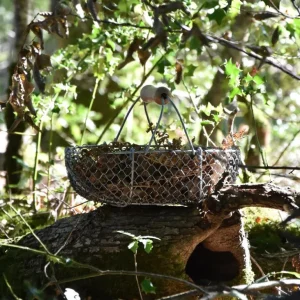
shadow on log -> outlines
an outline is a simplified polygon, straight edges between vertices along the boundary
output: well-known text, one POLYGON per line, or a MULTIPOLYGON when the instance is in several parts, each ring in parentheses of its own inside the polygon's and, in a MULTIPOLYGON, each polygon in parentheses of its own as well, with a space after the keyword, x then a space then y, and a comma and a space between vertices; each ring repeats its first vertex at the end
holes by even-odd
MULTIPOLYGON (((51 226, 36 232, 38 236, 47 247, 51 253, 55 253, 60 247, 64 246, 58 256, 69 257, 83 263, 105 270, 134 270, 134 263, 133 254, 127 247, 131 241, 130 237, 116 232, 120 230, 137 235, 149 235, 159 237, 161 241, 154 241, 154 247, 151 253, 147 254, 140 248, 137 255, 138 270, 173 276, 180 278, 191 279, 198 283, 221 282, 231 280, 238 277, 245 265, 244 256, 248 250, 240 247, 232 247, 238 251, 231 252, 231 243, 238 245, 246 238, 240 228, 240 216, 238 212, 225 220, 225 216, 205 216, 198 209, 182 207, 131 207, 121 208, 104 206, 93 212, 60 220, 51 226), (202 270, 200 266, 214 265, 214 270, 209 268, 202 270), (226 271, 230 268, 230 274, 226 271)), ((56 264, 44 270, 47 261, 44 257, 19 249, 7 249, 0 262, 0 270, 7 278, 17 295, 21 297, 26 288, 25 283, 33 287, 40 288, 46 285, 54 275, 63 289, 67 287, 77 290, 82 298, 90 296, 96 299, 112 299, 121 298, 129 299, 138 298, 138 290, 134 276, 100 276, 92 278, 90 271, 56 264)), ((190 287, 176 281, 150 278, 157 288, 157 295, 144 298, 151 299, 189 290, 190 287)), ((41 245, 32 234, 21 239, 20 245, 36 249, 41 249, 41 245)), ((45 290, 50 294, 55 293, 56 286, 52 285, 45 290)), ((8 293, 2 283, 2 295, 8 293)))
MULTIPOLYGON (((277 208, 292 207, 299 201, 299 195, 289 189, 283 189, 270 184, 265 185, 232 185, 220 190, 203 203, 201 210, 196 208, 175 206, 131 206, 123 208, 103 206, 90 213, 62 219, 50 226, 35 232, 38 237, 52 254, 58 253, 59 259, 54 259, 53 255, 42 255, 21 249, 1 246, 0 265, 0 273, 5 275, 16 295, 25 299, 33 299, 26 293, 43 289, 42 299, 47 299, 45 293, 52 299, 55 294, 59 293, 59 289, 72 288, 80 294, 81 299, 137 299, 139 295, 134 272, 130 274, 126 271, 134 271, 134 254, 128 249, 128 245, 132 240, 129 236, 116 232, 121 230, 135 235, 159 237, 160 241, 154 240, 154 249, 148 254, 140 247, 137 254, 137 271, 166 275, 188 280, 185 282, 148 275, 157 289, 156 295, 145 295, 143 299, 153 299, 193 289, 189 283, 194 282, 203 286, 223 282, 230 284, 250 281, 252 275, 249 257, 248 243, 244 233, 242 221, 238 209, 247 206, 260 206, 277 208), (50 257, 51 264, 45 268, 50 257), (73 260, 82 264, 74 263, 73 260)), ((41 244, 31 233, 19 241, 18 245, 44 251, 41 244)), ((11 295, 3 278, 0 278, 0 295, 11 295)), ((145 275, 139 277, 140 282, 144 279, 145 275)))

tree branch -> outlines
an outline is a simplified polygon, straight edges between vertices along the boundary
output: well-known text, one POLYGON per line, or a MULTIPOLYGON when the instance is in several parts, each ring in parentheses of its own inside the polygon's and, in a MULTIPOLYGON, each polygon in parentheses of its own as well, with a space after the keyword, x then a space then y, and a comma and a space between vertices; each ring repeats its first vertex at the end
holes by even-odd
POLYGON ((221 211, 231 211, 247 207, 264 207, 288 211, 292 211, 300 206, 300 194, 289 188, 280 187, 270 183, 265 184, 252 184, 230 185, 219 191, 218 194, 213 194, 205 201, 208 209, 214 213, 218 213, 221 211))
POLYGON ((277 63, 269 58, 264 57, 257 54, 253 52, 249 52, 242 48, 238 46, 237 45, 236 43, 229 41, 225 39, 210 35, 206 35, 207 38, 212 41, 220 44, 226 47, 236 50, 256 59, 260 60, 264 60, 264 63, 268 64, 282 71, 290 76, 295 79, 300 80, 300 76, 299 76, 278 63, 277 63))

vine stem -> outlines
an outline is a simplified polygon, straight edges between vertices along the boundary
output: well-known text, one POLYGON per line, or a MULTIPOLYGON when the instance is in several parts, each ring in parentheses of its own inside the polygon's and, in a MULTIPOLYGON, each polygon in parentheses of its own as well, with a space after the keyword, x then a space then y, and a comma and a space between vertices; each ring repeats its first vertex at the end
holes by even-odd
POLYGON ((32 187, 33 193, 33 197, 32 208, 36 213, 36 184, 38 172, 38 161, 40 149, 41 143, 41 135, 43 127, 43 121, 41 120, 39 124, 39 129, 37 139, 35 155, 33 170, 33 179, 32 177, 33 183, 32 187))
POLYGON ((53 98, 51 102, 45 111, 42 117, 41 118, 39 125, 39 129, 37 137, 37 142, 36 146, 34 163, 33 170, 33 174, 32 178, 33 182, 32 186, 33 196, 32 208, 36 213, 36 184, 38 172, 38 162, 41 144, 41 138, 43 126, 43 120, 44 116, 46 116, 51 108, 52 108, 59 94, 57 92, 53 98))
POLYGON ((88 112, 87 112, 84 124, 84 127, 80 142, 80 145, 82 145, 84 140, 84 136, 86 131, 86 124, 94 102, 98 88, 100 80, 99 76, 98 78, 97 76, 95 83, 93 92, 91 101, 90 102, 89 109, 88 107, 88 112))
POLYGON ((50 208, 50 203, 49 199, 50 193, 51 175, 52 156, 53 136, 53 112, 51 113, 50 126, 50 130, 49 145, 48 162, 48 168, 47 173, 48 177, 47 182, 47 203, 49 210, 50 208))
MULTIPOLYGON (((139 293, 140 297, 141 300, 143 300, 143 297, 139 282, 138 277, 138 275, 135 276, 135 277, 139 293)), ((136 274, 138 272, 137 267, 137 253, 134 253, 134 260, 135 270, 136 274)))

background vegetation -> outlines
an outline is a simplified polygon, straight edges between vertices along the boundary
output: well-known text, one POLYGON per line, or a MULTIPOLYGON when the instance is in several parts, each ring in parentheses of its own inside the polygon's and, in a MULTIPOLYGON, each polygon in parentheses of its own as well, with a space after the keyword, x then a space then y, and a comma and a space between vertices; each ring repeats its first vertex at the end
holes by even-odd
MULTIPOLYGON (((300 172, 292 167, 299 166, 300 159, 297 151, 300 145, 300 94, 299 81, 300 11, 296 1, 283 0, 245 1, 149 1, 129 0, 125 1, 52 1, 28 0, 27 25, 34 20, 47 20, 47 15, 37 13, 54 9, 58 17, 66 15, 70 33, 60 23, 61 29, 46 29, 39 25, 39 30, 28 32, 26 41, 14 41, 17 33, 14 23, 16 3, 6 0, 2 0, 0 11, 0 98, 3 109, 0 113, 0 133, 2 158, 9 156, 17 162, 18 168, 9 171, 1 159, 1 171, 0 226, 2 239, 18 239, 29 230, 20 220, 11 205, 20 212, 34 229, 52 223, 60 217, 89 211, 100 205, 89 202, 79 206, 85 200, 71 191, 64 165, 64 148, 70 145, 99 144, 113 140, 128 109, 139 94, 140 88, 146 84, 161 85, 169 87, 184 119, 189 135, 194 138, 196 144, 222 146, 222 140, 228 135, 227 117, 222 108, 236 100, 240 109, 236 119, 234 132, 248 131, 246 136, 238 142, 247 166, 288 166, 292 169, 263 169, 249 168, 252 173, 245 173, 239 178, 239 182, 264 182, 269 181, 299 189, 300 172), (12 85, 10 68, 20 59, 18 46, 33 42, 44 43, 44 49, 39 54, 50 55, 50 61, 40 68, 38 74, 32 74, 35 88, 31 95, 34 111, 27 105, 21 119, 28 110, 26 127, 7 128, 5 117, 12 85), (9 135, 18 135, 22 137, 20 146, 16 154, 9 151, 6 140, 9 135), (38 32, 43 31, 43 39, 38 32)), ((254 251, 258 253, 266 251, 280 252, 285 246, 281 238, 275 234, 266 239, 265 231, 268 227, 268 235, 276 226, 275 222, 285 217, 276 212, 272 213, 248 209, 247 227, 254 251)), ((137 105, 128 119, 120 140, 142 144, 149 141, 150 136, 143 106, 137 105)), ((181 125, 174 111, 167 105, 160 130, 167 130, 171 139, 180 137, 185 138, 181 125)), ((152 103, 148 105, 151 119, 157 120, 160 107, 152 103)), ((273 263, 267 271, 281 270, 285 259, 273 263)))

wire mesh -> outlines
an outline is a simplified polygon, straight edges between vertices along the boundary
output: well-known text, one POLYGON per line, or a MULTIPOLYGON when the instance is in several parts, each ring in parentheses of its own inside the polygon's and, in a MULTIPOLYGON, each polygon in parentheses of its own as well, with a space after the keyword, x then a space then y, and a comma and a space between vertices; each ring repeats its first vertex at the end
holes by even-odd
POLYGON ((224 150, 217 148, 203 148, 199 147, 194 150, 178 150, 152 146, 145 152, 145 146, 139 146, 126 143, 112 143, 96 146, 80 146, 66 148, 65 153, 66 166, 69 179, 75 191, 86 199, 118 206, 135 205, 195 205, 213 193, 216 184, 222 177, 222 175, 226 170, 229 174, 224 184, 234 183, 236 179, 240 162, 240 151, 236 148, 224 150))

